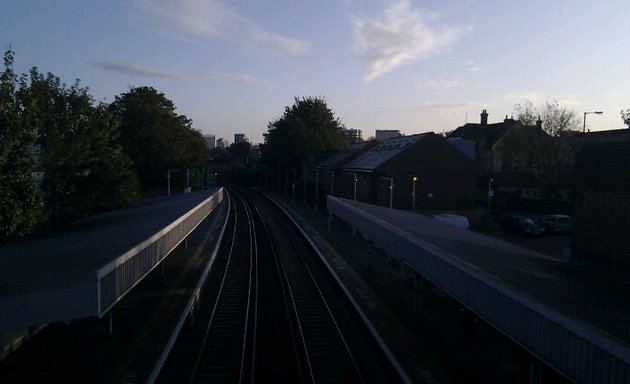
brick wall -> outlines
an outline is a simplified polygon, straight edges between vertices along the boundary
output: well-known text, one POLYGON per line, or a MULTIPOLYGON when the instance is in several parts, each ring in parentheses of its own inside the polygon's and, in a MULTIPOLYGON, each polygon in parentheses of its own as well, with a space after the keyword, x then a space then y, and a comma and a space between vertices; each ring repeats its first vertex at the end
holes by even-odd
MULTIPOLYGON (((394 208, 405 209, 411 209, 412 203, 412 176, 417 176, 416 189, 416 210, 452 210, 471 209, 474 205, 475 179, 473 171, 474 164, 468 157, 449 144, 440 136, 433 134, 427 134, 427 136, 399 155, 393 158, 378 168, 379 173, 394 178, 394 208)), ((387 204, 381 202, 384 206, 389 204, 389 188, 385 188, 381 196, 386 196, 387 204)))
POLYGON ((573 223, 572 253, 575 258, 611 268, 630 271, 630 142, 618 142, 616 143, 603 143, 587 145, 577 154, 575 168, 575 200, 573 216, 573 223))

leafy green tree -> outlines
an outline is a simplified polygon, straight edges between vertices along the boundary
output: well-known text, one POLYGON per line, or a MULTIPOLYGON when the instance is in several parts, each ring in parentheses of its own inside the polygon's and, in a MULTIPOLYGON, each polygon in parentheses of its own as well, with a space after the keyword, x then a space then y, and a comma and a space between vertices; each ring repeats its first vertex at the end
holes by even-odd
POLYGON ((37 68, 32 68, 28 76, 24 74, 20 79, 20 90, 16 93, 23 108, 21 123, 28 131, 35 132, 39 151, 39 169, 44 172, 42 187, 50 220, 54 224, 71 221, 80 218, 133 201, 138 197, 139 187, 136 175, 131 169, 131 161, 123 152, 117 141, 117 122, 104 104, 95 105, 93 98, 88 93, 87 88, 81 87, 78 80, 70 87, 63 84, 59 78, 49 73, 45 75, 38 72, 37 68))
POLYGON ((191 128, 192 122, 186 116, 176 114, 174 103, 152 87, 143 86, 134 88, 127 92, 117 96, 115 101, 111 104, 111 109, 120 121, 120 141, 124 150, 133 160, 144 189, 164 186, 166 173, 169 168, 183 168, 201 166, 208 161, 208 151, 201 133, 191 128))
POLYGON ((0 75, 0 237, 0 241, 29 234, 42 220, 43 206, 37 185, 32 175, 34 164, 32 153, 34 148, 35 138, 34 132, 21 124, 22 108, 16 96, 17 78, 13 70, 14 52, 8 49, 4 55, 4 68, 0 75))
POLYGON ((626 109, 625 111, 623 110, 620 111, 621 117, 625 125, 626 124, 630 129, 630 109, 626 109))
POLYGON ((261 152, 264 162, 274 168, 297 167, 300 163, 300 159, 318 152, 338 150, 346 146, 347 142, 341 130, 343 125, 328 106, 322 98, 315 97, 299 98, 295 97, 293 106, 286 107, 282 117, 268 124, 268 131, 263 135, 265 143, 261 145, 261 152))
POLYGON ((247 141, 240 141, 242 142, 232 144, 228 147, 228 151, 229 155, 232 159, 237 161, 243 164, 247 163, 247 159, 251 148, 251 144, 247 141))
POLYGON ((536 178, 544 198, 551 199, 558 184, 560 173, 567 171, 571 164, 574 144, 573 133, 579 130, 580 122, 575 111, 560 105, 557 100, 546 101, 542 106, 534 107, 530 101, 515 105, 515 117, 522 124, 510 134, 510 140, 506 142, 508 150, 505 154, 515 159, 526 159, 536 178))

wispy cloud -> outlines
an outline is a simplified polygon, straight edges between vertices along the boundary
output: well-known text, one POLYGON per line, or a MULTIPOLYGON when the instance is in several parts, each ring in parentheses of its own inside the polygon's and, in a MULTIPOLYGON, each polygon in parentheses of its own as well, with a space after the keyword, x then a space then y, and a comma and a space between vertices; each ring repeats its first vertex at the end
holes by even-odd
POLYGON ((570 108, 574 107, 578 107, 584 104, 580 99, 578 95, 566 95, 558 97, 553 97, 548 94, 541 92, 522 92, 520 93, 516 92, 514 93, 505 94, 504 98, 510 102, 514 103, 514 104, 523 102, 524 101, 529 101, 535 106, 541 105, 547 101, 557 100, 559 104, 570 108))
POLYGON ((479 106, 481 103, 467 101, 466 102, 448 103, 436 103, 430 102, 424 103, 420 106, 427 108, 437 111, 455 111, 460 110, 474 106, 479 106))
POLYGON ((465 63, 465 64, 469 71, 473 72, 477 72, 480 71, 480 67, 478 66, 474 60, 467 60, 465 63))
POLYGON ((459 86, 460 82, 456 79, 447 79, 431 78, 427 78, 424 82, 424 87, 432 88, 438 90, 442 90, 451 89, 459 86))
POLYGON ((478 108, 483 104, 479 102, 469 101, 462 101, 464 102, 446 103, 428 102, 421 104, 421 107, 427 109, 431 112, 436 114, 440 116, 457 116, 466 115, 466 122, 468 119, 468 112, 473 108, 478 108))
POLYGON ((267 49, 278 53, 290 55, 303 55, 309 51, 309 42, 281 35, 267 30, 258 25, 252 20, 239 13, 235 8, 221 0, 153 0, 149 1, 139 1, 133 4, 150 18, 151 22, 162 28, 174 29, 178 33, 186 36, 214 40, 221 40, 233 44, 249 47, 267 49))
POLYGON ((399 66, 431 56, 454 44, 464 32, 471 28, 461 27, 447 27, 435 28, 426 23, 422 13, 411 8, 410 0, 398 0, 388 7, 380 17, 375 19, 364 19, 356 17, 352 20, 355 42, 355 51, 369 63, 369 69, 364 78, 365 81, 370 81, 391 71, 399 66))
POLYGON ((244 74, 237 74, 218 72, 211 72, 200 74, 170 70, 146 66, 130 63, 106 62, 94 62, 90 65, 106 70, 121 73, 132 76, 151 77, 163 78, 179 80, 222 80, 252 84, 260 82, 255 77, 244 74))

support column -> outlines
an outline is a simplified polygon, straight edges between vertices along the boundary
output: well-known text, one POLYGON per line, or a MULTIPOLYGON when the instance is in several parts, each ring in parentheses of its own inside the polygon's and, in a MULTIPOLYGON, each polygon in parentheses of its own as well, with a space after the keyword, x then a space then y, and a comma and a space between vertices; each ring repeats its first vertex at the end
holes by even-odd
POLYGON ((541 384, 544 382, 543 377, 543 371, 544 367, 541 363, 541 362, 534 358, 532 358, 530 362, 529 377, 529 384, 541 384))
POLYGON ((422 294, 424 289, 424 285, 422 279, 420 275, 416 273, 415 275, 414 282, 414 307, 413 311, 414 313, 418 313, 422 312, 422 294))

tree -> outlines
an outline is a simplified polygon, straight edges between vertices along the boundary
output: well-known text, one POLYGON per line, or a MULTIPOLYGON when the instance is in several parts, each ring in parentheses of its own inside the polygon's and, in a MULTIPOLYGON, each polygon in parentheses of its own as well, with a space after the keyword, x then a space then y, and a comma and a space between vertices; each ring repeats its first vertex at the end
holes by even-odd
POLYGON ((625 125, 626 124, 630 129, 630 109, 626 109, 625 111, 623 110, 620 111, 621 117, 625 125))
POLYGON ((133 88, 129 91, 118 96, 111 105, 111 110, 120 121, 120 142, 124 150, 133 160, 144 189, 163 186, 165 182, 165 176, 169 168, 183 168, 200 166, 206 163, 208 159, 208 151, 202 136, 200 132, 192 129, 192 121, 185 116, 176 114, 174 103, 152 87, 145 86, 133 88))
POLYGON ((36 182, 33 177, 34 166, 33 151, 35 140, 34 132, 29 130, 21 123, 22 115, 22 108, 16 95, 17 83, 17 77, 13 70, 14 52, 9 49, 4 53, 4 69, 0 74, 0 237, 0 241, 29 234, 42 220, 43 205, 36 182))
POLYGON ((282 117, 268 124, 268 132, 263 134, 265 143, 260 147, 263 159, 269 166, 277 168, 298 167, 301 158, 319 152, 339 150, 346 146, 346 140, 341 130, 344 126, 328 107, 323 99, 315 97, 300 98, 296 97, 294 105, 286 108, 282 117))
POLYGON ((131 168, 131 161, 123 152, 117 141, 117 122, 109 111, 108 106, 101 103, 96 105, 87 88, 81 87, 78 80, 69 88, 60 79, 50 73, 43 75, 34 67, 28 75, 23 75, 20 79, 20 88, 17 94, 23 110, 21 122, 23 127, 37 136, 37 148, 39 148, 39 169, 44 172, 42 187, 49 216, 53 224, 67 222, 134 201, 138 197, 139 187, 137 177, 131 168))
POLYGON ((511 135, 510 139, 506 144, 506 156, 514 158, 526 158, 533 170, 544 198, 553 198, 553 194, 558 184, 559 177, 571 161, 571 156, 573 148, 573 133, 579 129, 580 122, 575 111, 559 105, 558 100, 552 100, 537 108, 529 101, 515 105, 515 115, 520 124, 511 135))
POLYGON ((231 158, 243 164, 247 163, 247 159, 251 148, 251 144, 247 141, 242 141, 240 142, 231 144, 228 148, 228 152, 231 158))

